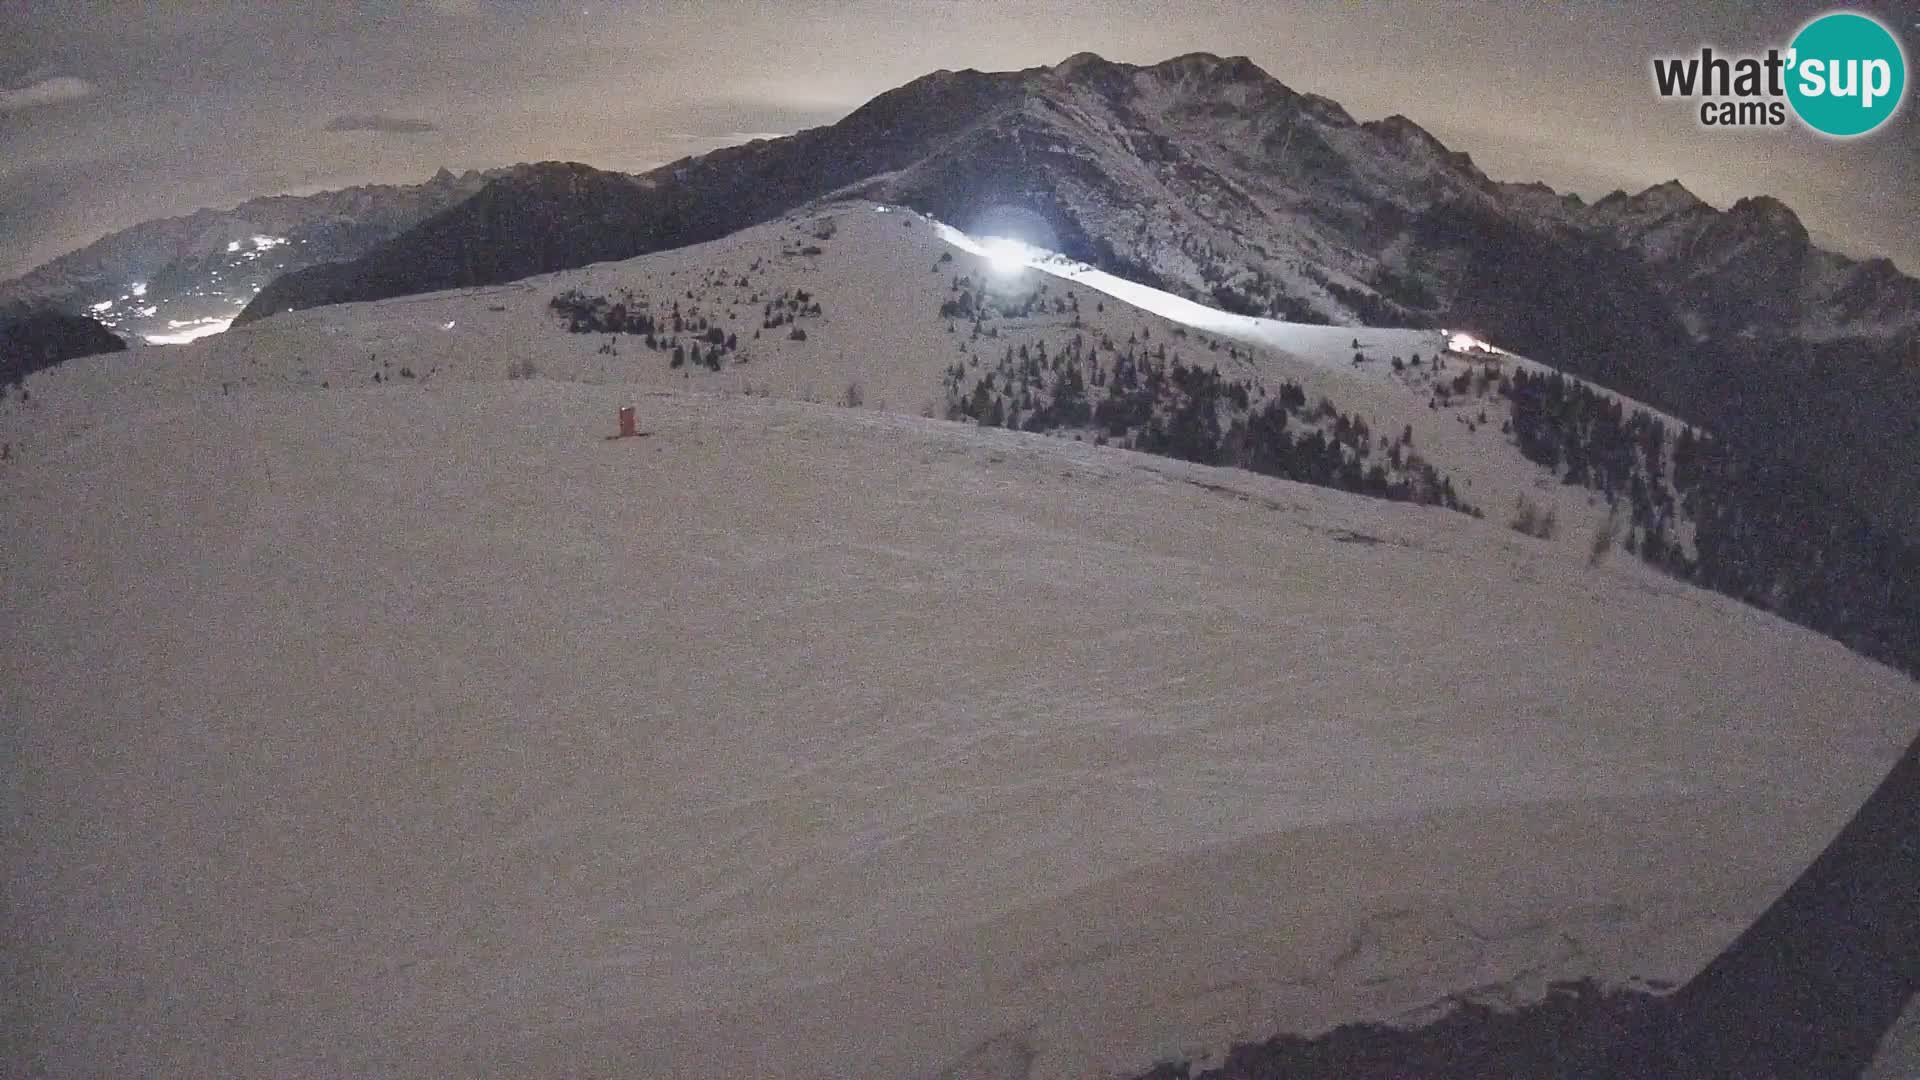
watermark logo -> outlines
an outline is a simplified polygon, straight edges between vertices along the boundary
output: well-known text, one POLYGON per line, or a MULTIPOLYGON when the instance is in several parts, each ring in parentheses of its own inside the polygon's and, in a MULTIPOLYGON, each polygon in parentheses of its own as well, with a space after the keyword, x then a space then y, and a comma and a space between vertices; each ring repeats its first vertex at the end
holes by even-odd
POLYGON ((1728 56, 1704 46, 1698 56, 1656 58, 1653 62, 1654 85, 1661 97, 1699 99, 1698 116, 1702 126, 1721 128, 1781 127, 1788 123, 1789 111, 1812 130, 1831 137, 1850 138, 1880 129, 1898 112, 1906 92, 1908 65, 1902 43, 1888 28, 1870 16, 1844 11, 1821 15, 1803 26, 1786 49, 1769 49, 1764 55, 1728 56))
POLYGON ((1824 15, 1807 24, 1795 37, 1788 55, 1797 77, 1788 81, 1788 96, 1797 115, 1813 129, 1831 136, 1850 137, 1874 131, 1892 118, 1904 97, 1908 67, 1901 44, 1887 28, 1868 16, 1847 12, 1824 15))

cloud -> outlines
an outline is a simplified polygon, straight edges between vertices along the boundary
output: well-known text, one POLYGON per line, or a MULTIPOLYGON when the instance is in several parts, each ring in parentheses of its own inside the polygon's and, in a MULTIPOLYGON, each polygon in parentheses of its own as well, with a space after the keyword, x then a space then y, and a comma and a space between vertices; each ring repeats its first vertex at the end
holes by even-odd
POLYGON ((98 88, 86 80, 69 76, 62 76, 43 79, 21 87, 0 91, 0 114, 18 111, 38 106, 82 99, 94 95, 98 88))
POLYGON ((374 114, 349 114, 335 117, 326 124, 324 130, 331 132, 349 132, 362 131, 389 134, 415 134, 438 131, 437 124, 422 120, 374 114))

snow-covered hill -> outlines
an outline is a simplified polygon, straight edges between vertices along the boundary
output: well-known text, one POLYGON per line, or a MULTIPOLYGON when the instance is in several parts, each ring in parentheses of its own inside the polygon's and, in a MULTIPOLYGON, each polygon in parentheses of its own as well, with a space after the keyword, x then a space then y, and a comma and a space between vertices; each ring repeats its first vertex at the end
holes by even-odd
MULTIPOLYGON (((1125 354, 1210 369, 1251 386, 1255 404, 1290 382, 1302 388, 1308 412, 1324 400, 1365 425, 1372 437, 1349 440, 1349 456, 1373 464, 1416 457, 1433 465, 1466 505, 1506 522, 1523 497, 1560 522, 1555 540, 1583 552, 1610 511, 1599 493, 1567 485, 1520 454, 1504 427, 1508 407, 1484 376, 1544 368, 1511 354, 1449 352, 1447 331, 1323 327, 1228 314, 1061 259, 997 257, 964 233, 899 208, 854 201, 811 210, 707 244, 486 288, 323 308, 282 316, 188 346, 136 349, 31 383, 31 406, 0 407, 0 434, 14 455, 31 456, 75 432, 113 419, 100 403, 112 395, 195 395, 257 388, 438 387, 454 381, 500 381, 530 372, 548 378, 839 402, 852 397, 869 409, 943 417, 984 378, 1004 394, 1015 380, 995 368, 1032 348, 1061 357, 1079 338, 1094 362, 1110 366, 1125 354), (637 333, 569 333, 581 316, 556 309, 556 297, 603 301, 594 320, 609 317, 614 302, 656 320, 655 348, 637 333), (982 336, 967 318, 941 314, 962 283, 997 297, 1036 299, 1028 314, 990 320, 982 336), (694 350, 692 360, 675 367, 674 348, 694 350), (1457 394, 1451 384, 1477 373, 1482 377, 1457 394)), ((1096 424, 1061 429, 1061 437, 1101 438, 1096 424)), ((1629 401, 1630 410, 1661 418, 1677 436, 1680 423, 1629 401)), ((1028 415, 1050 388, 1036 383, 1028 394, 1028 415)), ((1296 432, 1322 422, 1297 416, 1296 432)))
POLYGON ((1498 399, 1434 389, 1489 360, 1412 368, 1441 344, 1431 331, 1355 331, 1211 318, 1068 267, 1040 269, 897 207, 842 202, 706 244, 494 287, 300 311, 190 344, 67 361, 0 403, 5 740, 10 982, 29 1075, 1087 1076, 1359 1017, 1422 1015, 1451 995, 1525 1001, 1560 977, 1680 981, 1727 943, 1825 843, 1920 726, 1915 684, 1816 635, 1623 558, 1590 562, 1585 524, 1604 512, 1474 417, 1498 399), (1166 355, 1275 401, 1291 382, 1309 404, 1283 411, 1298 442, 1425 457, 1485 519, 1129 451, 1151 428, 1065 420, 1044 436, 943 419, 981 399, 1024 421, 1056 405, 1068 369, 1115 385, 1166 355), (1521 493, 1559 512, 1558 542, 1517 535, 1504 520, 1521 493), (609 439, 624 405, 637 405, 643 438, 609 439))
POLYGON ((275 279, 239 316, 243 323, 302 308, 481 285, 717 239, 828 197, 860 197, 911 207, 974 233, 1007 233, 1132 280, 1239 313, 1341 325, 1459 327, 1707 426, 1752 452, 1782 456, 1807 483, 1842 493, 1882 531, 1920 536, 1920 446, 1910 420, 1920 406, 1920 284, 1884 260, 1859 262, 1816 248, 1790 208, 1758 195, 1721 211, 1673 183, 1588 203, 1537 184, 1498 183, 1403 116, 1360 122, 1334 102, 1290 87, 1244 58, 1193 53, 1148 66, 1114 63, 1083 53, 1056 65, 1009 72, 939 71, 882 94, 835 124, 685 159, 633 177, 560 162, 526 167, 352 261, 306 268, 275 279))
POLYGON ((1088 1075, 1342 1019, 1423 1011, 1450 993, 1523 1000, 1557 976, 1680 980, 1725 944, 1824 843, 1912 734, 1920 703, 1912 682, 1779 621, 1619 561, 1596 570, 1489 522, 1063 440, 827 405, 539 379, 116 399, 115 419, 4 473, 4 638, 11 986, 32 1075, 1088 1075), (638 401, 647 438, 607 441, 616 406, 638 401))

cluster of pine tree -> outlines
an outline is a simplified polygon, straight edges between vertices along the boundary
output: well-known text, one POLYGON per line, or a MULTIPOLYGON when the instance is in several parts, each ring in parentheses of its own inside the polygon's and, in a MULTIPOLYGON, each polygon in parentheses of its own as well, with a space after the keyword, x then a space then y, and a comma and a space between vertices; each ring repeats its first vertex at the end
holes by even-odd
POLYGON ((1920 677, 1920 549, 1853 508, 1850 501, 1830 494, 1801 469, 1784 461, 1737 449, 1725 440, 1682 437, 1674 463, 1675 483, 1687 512, 1695 522, 1696 558, 1685 567, 1692 581, 1828 635, 1869 656, 1920 677))
POLYGON ((639 335, 647 349, 670 354, 669 365, 676 370, 690 363, 718 372, 726 355, 738 349, 737 335, 710 321, 696 306, 684 311, 676 299, 667 313, 653 314, 649 300, 624 291, 619 299, 587 295, 577 290, 569 290, 552 298, 549 307, 567 317, 569 332, 639 335))
MULTIPOLYGON (((1205 296, 1196 294, 1196 298, 1232 313, 1258 317, 1270 317, 1305 323, 1323 324, 1328 321, 1306 303, 1295 297, 1263 270, 1256 270, 1249 274, 1232 260, 1224 259, 1211 241, 1200 239, 1189 234, 1183 237, 1179 246, 1181 253, 1195 264, 1200 279, 1207 291, 1205 296)), ((1144 240, 1147 232, 1143 223, 1138 236, 1144 240)))
POLYGON ((1404 309, 1372 292, 1347 286, 1337 281, 1325 280, 1323 286, 1331 296, 1357 315, 1362 325, 1371 326, 1384 326, 1407 325, 1412 321, 1404 309))
POLYGON ((1326 398, 1310 407, 1304 389, 1289 381, 1270 396, 1261 385, 1223 377, 1217 368, 1189 365, 1177 354, 1169 358, 1165 343, 1151 347, 1130 340, 1123 350, 1107 339, 1092 342, 1076 333, 1065 348, 1050 355, 1044 341, 1008 347, 995 365, 984 370, 978 359, 949 367, 944 376, 949 418, 1033 432, 1091 433, 1096 442, 1212 465, 1224 465, 1385 499, 1435 505, 1480 517, 1479 511, 1461 500, 1451 481, 1412 451, 1410 431, 1391 440, 1373 434, 1364 420, 1341 412, 1326 398))
POLYGON ((1050 288, 1043 282, 1033 289, 1014 293, 994 293, 967 275, 952 277, 950 284, 950 297, 942 302, 939 311, 940 318, 948 320, 974 320, 974 337, 981 336, 988 320, 997 317, 1004 319, 1027 318, 1046 314, 1079 316, 1079 302, 1073 290, 1049 296, 1050 288))
POLYGON ((818 317, 824 313, 818 301, 806 290, 785 291, 778 297, 768 299, 764 304, 762 329, 773 329, 805 317, 818 317))
MULTIPOLYGON (((1538 376, 1519 369, 1501 385, 1512 406, 1511 431, 1522 456, 1555 471, 1565 484, 1589 488, 1602 494, 1613 507, 1625 501, 1631 512, 1627 547, 1652 563, 1686 574, 1686 555, 1674 538, 1676 509, 1673 492, 1666 480, 1668 430, 1663 422, 1640 410, 1628 415, 1620 402, 1558 372, 1538 376)), ((1694 438, 1690 431, 1682 436, 1689 446, 1694 438)))
POLYGON ((641 335, 654 334, 659 329, 654 318, 647 310, 647 301, 625 291, 617 301, 604 296, 589 296, 575 288, 554 296, 549 305, 551 309, 567 317, 569 331, 573 333, 593 333, 641 335))
POLYGON ((1523 455, 1558 471, 1564 482, 1600 491, 1614 506, 1625 500, 1633 512, 1625 546, 1659 569, 1828 635, 1870 657, 1920 676, 1920 548, 1883 529, 1792 465, 1683 427, 1668 450, 1667 426, 1642 412, 1625 417, 1619 403, 1559 374, 1532 377, 1517 371, 1508 384, 1514 436, 1523 455), (1673 526, 1681 510, 1694 523, 1693 556, 1674 538, 1673 526))
MULTIPOLYGON (((1263 270, 1256 270, 1250 275, 1221 256, 1213 243, 1188 234, 1180 242, 1180 251, 1196 265, 1200 279, 1207 289, 1206 295, 1195 297, 1229 313, 1258 317, 1268 317, 1303 323, 1324 324, 1329 321, 1305 301, 1288 293, 1284 287, 1263 270)), ((1139 240, 1146 240, 1147 230, 1144 221, 1138 231, 1139 240)))
POLYGON ((1227 283, 1216 283, 1211 286, 1210 293, 1216 307, 1230 313, 1256 317, 1268 315, 1270 311, 1246 293, 1227 283))

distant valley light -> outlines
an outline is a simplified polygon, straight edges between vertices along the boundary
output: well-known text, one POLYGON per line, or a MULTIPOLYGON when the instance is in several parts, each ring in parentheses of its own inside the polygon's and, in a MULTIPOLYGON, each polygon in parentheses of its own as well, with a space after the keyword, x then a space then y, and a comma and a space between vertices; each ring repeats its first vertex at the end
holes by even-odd
POLYGON ((169 320, 168 325, 176 331, 172 333, 143 335, 149 344, 183 344, 226 331, 234 321, 230 318, 206 317, 192 320, 169 320))

